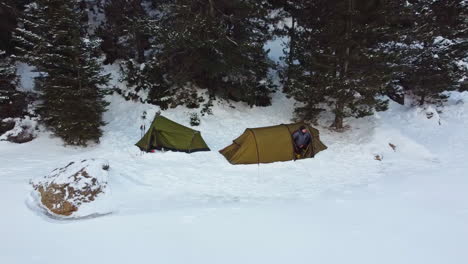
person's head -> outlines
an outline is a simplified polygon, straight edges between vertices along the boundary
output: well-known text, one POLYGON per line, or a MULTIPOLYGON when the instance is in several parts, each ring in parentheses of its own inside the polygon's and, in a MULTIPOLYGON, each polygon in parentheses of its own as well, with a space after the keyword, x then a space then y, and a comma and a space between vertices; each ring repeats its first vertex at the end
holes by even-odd
POLYGON ((299 130, 303 132, 301 133, 306 133, 307 131, 306 127, 303 125, 301 126, 300 126, 299 130))

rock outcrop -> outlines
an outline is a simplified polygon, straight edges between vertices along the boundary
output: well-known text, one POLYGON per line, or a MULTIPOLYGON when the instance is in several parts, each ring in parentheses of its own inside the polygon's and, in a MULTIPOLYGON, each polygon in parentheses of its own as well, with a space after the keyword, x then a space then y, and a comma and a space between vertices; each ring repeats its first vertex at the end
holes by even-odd
POLYGON ((21 119, 17 118, 13 119, 13 118, 4 119, 3 121, 0 121, 0 140, 4 140, 9 141, 15 143, 25 143, 31 141, 36 138, 37 134, 37 118, 32 118, 27 116, 21 119))
POLYGON ((50 213, 61 216, 72 216, 76 214, 83 205, 92 203, 108 192, 108 176, 109 164, 104 160, 89 159, 76 162, 70 162, 67 166, 53 170, 49 175, 39 179, 31 181, 35 194, 41 206, 47 209, 50 213))

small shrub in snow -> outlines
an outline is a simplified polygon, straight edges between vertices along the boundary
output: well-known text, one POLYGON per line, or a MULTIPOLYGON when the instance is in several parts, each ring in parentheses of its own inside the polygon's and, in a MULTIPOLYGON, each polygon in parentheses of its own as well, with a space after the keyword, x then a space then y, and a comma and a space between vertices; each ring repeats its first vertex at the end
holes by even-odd
POLYGON ((211 108, 213 105, 212 99, 209 99, 208 102, 206 102, 203 106, 202 110, 200 112, 202 116, 205 116, 205 114, 210 115, 214 114, 213 113, 211 108))
POLYGON ((191 113, 190 116, 190 125, 193 126, 199 126, 201 122, 201 121, 197 113, 191 113))

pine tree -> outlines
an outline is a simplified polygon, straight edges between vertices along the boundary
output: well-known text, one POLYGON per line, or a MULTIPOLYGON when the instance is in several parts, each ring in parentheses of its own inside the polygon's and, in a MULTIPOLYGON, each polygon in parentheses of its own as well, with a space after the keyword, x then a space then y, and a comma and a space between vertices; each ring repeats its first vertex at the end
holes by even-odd
POLYGON ((15 38, 18 43, 22 60, 36 67, 41 76, 36 79, 36 87, 41 93, 40 98, 42 102, 38 109, 44 123, 51 131, 60 137, 68 144, 85 146, 90 141, 98 142, 102 132, 101 127, 104 123, 101 118, 107 104, 103 99, 106 90, 101 88, 108 82, 108 76, 101 74, 100 64, 97 59, 99 42, 88 35, 86 27, 81 24, 85 19, 85 15, 79 4, 79 0, 39 0, 28 6, 15 38))
POLYGON ((2 119, 7 118, 11 118, 22 117, 26 113, 27 103, 27 94, 18 90, 17 88, 19 79, 16 73, 16 68, 13 57, 12 55, 8 55, 6 51, 0 50, 0 127, 2 119))
POLYGON ((16 85, 18 81, 18 77, 16 74, 16 69, 12 59, 4 50, 0 50, 0 123, 2 118, 15 117, 19 116, 23 113, 25 106, 25 98, 23 93, 16 91, 16 85))
POLYGON ((412 11, 407 0, 394 0, 385 2, 385 5, 381 6, 375 14, 376 14, 375 20, 379 28, 378 40, 380 44, 380 49, 385 53, 386 57, 387 66, 390 71, 389 75, 390 79, 386 86, 385 95, 397 103, 404 105, 405 99, 405 92, 403 84, 404 76, 408 68, 407 60, 408 56, 407 52, 407 47, 404 43, 410 43, 409 39, 413 33, 412 18, 413 20, 412 11))
POLYGON ((6 54, 6 51, 2 50, 0 50, 0 90, 3 91, 15 91, 16 89, 16 85, 15 85, 17 81, 16 69, 14 64, 13 61, 10 56, 6 54))
MULTIPOLYGON (((131 59, 123 62, 123 65, 121 65, 122 79, 121 81, 125 82, 127 86, 125 90, 117 89, 116 91, 128 100, 139 100, 142 102, 146 102, 158 105, 163 109, 167 109, 171 103, 170 99, 174 94, 174 89, 165 85, 164 72, 161 70, 159 62, 153 57, 146 62, 141 64, 135 60, 131 59), (141 94, 146 92, 148 94, 145 99, 141 94)), ((184 103, 179 101, 179 105, 184 103)))
POLYGON ((359 117, 370 115, 375 111, 384 111, 387 107, 387 101, 381 98, 386 86, 390 80, 389 75, 390 69, 379 39, 380 28, 376 22, 375 16, 379 9, 377 1, 365 2, 353 0, 321 0, 317 1, 300 1, 296 3, 297 30, 295 31, 297 44, 289 51, 293 54, 289 71, 289 93, 304 105, 295 109, 300 118, 314 120, 321 111, 332 108, 335 118, 332 127, 339 129, 343 128, 343 119, 350 116, 359 117))
POLYGON ((12 32, 16 26, 17 20, 16 22, 17 12, 16 4, 14 0, 0 0, 0 50, 4 50, 4 51, 8 52, 12 50, 11 39, 12 32))
POLYGON ((144 7, 144 0, 107 0, 104 4, 103 8, 106 19, 103 25, 98 28, 97 34, 103 41, 101 46, 107 57, 105 63, 112 63, 117 59, 129 60, 133 59, 140 63, 145 62, 145 50, 149 47, 147 25, 150 19, 148 14, 144 7))
POLYGON ((447 99, 446 91, 461 90, 466 90, 468 87, 463 87, 459 80, 468 74, 466 67, 463 67, 457 63, 467 56, 468 41, 466 36, 468 25, 468 2, 461 0, 443 0, 433 1, 415 0, 410 2, 410 6, 412 13, 412 31, 405 40, 406 40, 403 52, 406 56, 402 63, 407 66, 403 72, 402 81, 407 89, 416 99, 418 104, 433 103, 439 104, 443 102, 447 99))
POLYGON ((303 1, 285 0, 269 0, 273 9, 271 13, 276 15, 276 19, 278 23, 271 25, 275 27, 274 33, 276 37, 288 39, 283 43, 284 47, 283 52, 286 55, 279 59, 283 60, 283 65, 280 64, 278 71, 280 79, 282 83, 283 92, 287 94, 290 92, 290 82, 293 74, 294 62, 296 48, 295 46, 301 43, 297 43, 297 17, 301 15, 301 11, 300 8, 304 6, 303 1))
POLYGON ((160 10, 152 28, 153 44, 153 53, 144 67, 143 79, 150 80, 156 79, 160 82, 151 84, 146 81, 151 87, 149 93, 149 100, 155 102, 165 101, 167 105, 174 106, 180 104, 196 107, 199 103, 197 92, 198 88, 207 89, 211 98, 218 96, 229 99, 246 101, 249 105, 269 105, 273 86, 268 76, 268 71, 271 65, 267 58, 267 53, 263 48, 264 43, 270 38, 268 19, 267 5, 264 1, 242 0, 229 1, 221 0, 210 0, 194 1, 186 0, 166 1, 162 0, 157 2, 156 7, 160 10))

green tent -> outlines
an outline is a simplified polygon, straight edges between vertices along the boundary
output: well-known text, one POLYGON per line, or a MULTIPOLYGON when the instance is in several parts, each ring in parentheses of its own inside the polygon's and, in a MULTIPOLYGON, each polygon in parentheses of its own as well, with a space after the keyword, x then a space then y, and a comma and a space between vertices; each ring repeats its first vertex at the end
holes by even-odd
POLYGON ((296 158, 294 149, 294 145, 292 137, 292 133, 297 130, 303 125, 308 129, 312 136, 312 140, 305 153, 301 158, 308 158, 312 157, 319 152, 327 148, 320 140, 319 135, 319 131, 303 122, 289 124, 283 124, 275 126, 255 128, 249 128, 245 130, 243 134, 232 142, 234 143, 219 151, 228 161, 233 164, 247 164, 268 163, 272 162, 293 160, 296 158))
POLYGON ((200 132, 179 124, 160 115, 157 115, 153 121, 149 129, 140 141, 135 145, 145 151, 149 151, 153 149, 164 149, 176 151, 190 152, 203 151, 208 151, 210 150, 201 136, 200 132))

